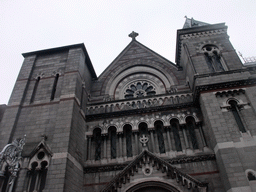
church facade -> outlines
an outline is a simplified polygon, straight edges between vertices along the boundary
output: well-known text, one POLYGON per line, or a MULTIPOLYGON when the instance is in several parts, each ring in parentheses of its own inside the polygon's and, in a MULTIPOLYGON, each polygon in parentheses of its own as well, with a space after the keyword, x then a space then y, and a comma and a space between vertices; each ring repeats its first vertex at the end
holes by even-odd
POLYGON ((186 18, 184 27, 177 31, 176 54, 175 64, 171 62, 136 40, 137 33, 133 32, 129 35, 132 39, 127 46, 101 74, 97 77, 84 44, 77 44, 63 47, 24 53, 24 61, 8 104, 1 107, 0 148, 2 151, 0 155, 0 186, 2 191, 31 192, 83 191, 126 192, 178 192, 195 191, 236 192, 240 191, 249 192, 256 191, 256 69, 255 65, 243 65, 231 43, 227 34, 227 27, 224 23, 210 24, 186 18), (18 174, 14 177, 10 167, 11 162, 4 155, 10 146, 23 146, 15 171, 18 174), (24 146, 18 144, 22 139, 11 144, 15 139, 24 137, 26 135, 24 146))

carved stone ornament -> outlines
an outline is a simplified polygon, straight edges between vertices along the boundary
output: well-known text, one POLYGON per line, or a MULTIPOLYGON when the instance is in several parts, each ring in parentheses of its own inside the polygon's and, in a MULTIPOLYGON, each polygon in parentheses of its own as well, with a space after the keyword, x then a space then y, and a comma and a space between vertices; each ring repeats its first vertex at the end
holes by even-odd
POLYGON ((139 139, 142 144, 143 148, 144 147, 148 146, 146 145, 149 140, 149 138, 147 136, 143 134, 140 138, 141 139, 139 139))
POLYGON ((7 144, 0 153, 0 170, 2 170, 3 165, 7 164, 9 170, 11 174, 11 178, 9 184, 10 185, 9 190, 10 188, 9 192, 12 189, 19 170, 19 163, 22 157, 21 158, 21 153, 25 144, 25 139, 26 135, 25 134, 23 139, 15 139, 11 144, 7 144))

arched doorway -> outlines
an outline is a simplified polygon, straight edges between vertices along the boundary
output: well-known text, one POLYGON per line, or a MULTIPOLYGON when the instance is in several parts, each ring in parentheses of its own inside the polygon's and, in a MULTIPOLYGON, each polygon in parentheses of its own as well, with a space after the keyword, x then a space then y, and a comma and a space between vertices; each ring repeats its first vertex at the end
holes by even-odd
POLYGON ((146 182, 140 183, 134 186, 133 186, 126 191, 127 192, 180 192, 179 190, 172 186, 166 183, 153 181, 150 181, 146 182))

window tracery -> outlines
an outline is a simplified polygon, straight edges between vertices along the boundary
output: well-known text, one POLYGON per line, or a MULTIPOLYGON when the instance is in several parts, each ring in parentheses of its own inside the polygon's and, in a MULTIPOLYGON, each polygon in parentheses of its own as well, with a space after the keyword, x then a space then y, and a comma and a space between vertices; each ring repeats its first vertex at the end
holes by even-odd
POLYGON ((221 56, 220 51, 217 46, 213 45, 205 45, 202 49, 202 51, 204 54, 209 68, 211 72, 217 72, 224 71, 224 62, 222 60, 221 56))
POLYGON ((138 98, 147 96, 151 96, 156 94, 156 90, 155 86, 151 83, 146 81, 136 81, 127 86, 124 93, 126 99, 134 98, 138 98))
POLYGON ((29 170, 27 173, 27 190, 28 192, 32 192, 36 191, 41 192, 44 190, 48 167, 49 166, 50 156, 44 149, 40 149, 31 159, 29 165, 29 170))

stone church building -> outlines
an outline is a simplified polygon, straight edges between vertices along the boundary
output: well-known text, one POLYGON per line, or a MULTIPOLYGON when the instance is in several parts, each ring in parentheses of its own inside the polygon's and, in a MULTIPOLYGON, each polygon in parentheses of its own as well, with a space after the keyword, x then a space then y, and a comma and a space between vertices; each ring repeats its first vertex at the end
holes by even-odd
POLYGON ((171 62, 136 40, 137 32, 130 33, 131 41, 104 71, 99 77, 96 74, 84 44, 78 44, 27 53, 23 53, 24 61, 8 104, 0 107, 1 126, 0 132, 0 168, 1 192, 32 192, 140 192, 227 192, 256 192, 256 65, 243 65, 231 43, 227 34, 227 27, 224 23, 210 24, 187 18, 183 28, 177 31, 175 63, 171 62), (25 144, 19 158, 15 155, 9 157, 19 162, 16 167, 16 177, 10 168, 13 162, 4 156, 9 146, 17 146, 26 133, 25 144), (16 139, 16 143, 9 145, 16 139))

